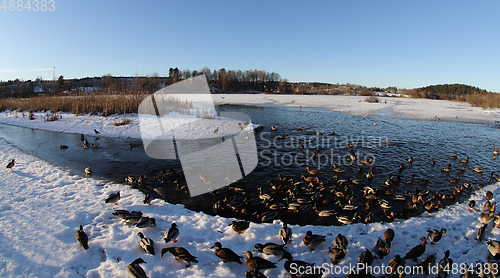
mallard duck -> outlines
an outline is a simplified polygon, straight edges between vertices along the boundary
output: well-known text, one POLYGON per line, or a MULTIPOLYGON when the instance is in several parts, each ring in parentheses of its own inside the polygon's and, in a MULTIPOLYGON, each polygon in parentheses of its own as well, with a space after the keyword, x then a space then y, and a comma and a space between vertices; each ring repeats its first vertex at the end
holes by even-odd
POLYGON ((344 169, 338 168, 336 164, 333 164, 333 171, 337 173, 344 173, 345 171, 344 169))
POLYGON ((312 170, 308 167, 310 166, 307 166, 306 169, 309 174, 312 175, 316 176, 322 173, 321 171, 316 170, 312 170))
POLYGON ((493 193, 491 191, 487 191, 486 194, 487 200, 490 201, 493 199, 493 193))
POLYGON ((472 211, 476 203, 475 200, 471 200, 469 203, 469 211, 473 212, 472 211))
POLYGON ((485 223, 484 225, 479 228, 477 232, 476 239, 477 240, 480 242, 483 238, 485 234, 488 223, 485 223))
POLYGON ((98 149, 99 148, 98 145, 97 145, 93 143, 91 145, 92 149, 98 149))
POLYGON ((283 226, 280 230, 279 232, 279 236, 286 245, 291 239, 292 237, 292 232, 291 228, 287 227, 287 223, 283 222, 283 226))
POLYGON ((446 229, 444 227, 441 231, 434 229, 428 229, 427 234, 428 238, 431 242, 431 244, 433 244, 441 240, 443 234, 447 237, 446 229))
POLYGON ((346 237, 343 235, 339 233, 336 238, 335 238, 333 242, 335 247, 338 248, 342 249, 346 249, 348 245, 348 241, 346 237))
POLYGON ((285 270, 286 270, 290 273, 294 273, 294 268, 297 269, 301 268, 302 269, 306 269, 311 267, 315 265, 315 263, 309 263, 299 260, 293 260, 292 256, 288 251, 284 251, 282 257, 276 261, 282 261, 280 260, 286 259, 284 266, 285 270))
POLYGON ((465 170, 465 166, 460 169, 456 169, 458 170, 455 172, 459 173, 463 173, 465 170))
POLYGON ((243 258, 243 257, 236 254, 235 252, 228 248, 222 248, 222 246, 220 242, 215 242, 215 243, 211 248, 211 249, 215 247, 216 247, 215 253, 217 257, 218 257, 223 260, 224 263, 231 262, 235 262, 241 264, 242 264, 241 258, 243 258))
MULTIPOLYGON (((259 215, 258 219, 262 222, 270 222, 275 219, 278 214, 278 212, 265 212, 260 215, 259 215)), ((304 209, 303 211, 305 211, 304 209)))
POLYGON ((80 134, 80 138, 82 142, 85 140, 84 134, 80 134))
POLYGON ((276 131, 277 130, 277 126, 275 125, 276 126, 272 126, 271 129, 272 131, 276 131))
POLYGON ((494 147, 493 154, 497 155, 500 154, 499 149, 497 146, 495 149, 494 147))
POLYGON ((153 199, 153 196, 152 195, 148 193, 149 194, 144 195, 143 202, 145 204, 150 205, 150 203, 153 199))
POLYGON ((322 210, 320 211, 316 211, 316 214, 320 217, 324 218, 325 217, 330 217, 336 214, 337 214, 337 212, 333 210, 322 210))
POLYGON ((87 140, 88 139, 85 139, 83 145, 82 145, 84 149, 88 149, 89 148, 89 144, 87 140))
POLYGON ((130 212, 126 210, 115 210, 112 214, 116 216, 117 216, 122 219, 126 219, 127 217, 134 216, 142 217, 142 212, 138 211, 134 211, 130 212))
MULTIPOLYGON (((181 247, 169 247, 167 248, 163 248, 160 253, 161 254, 160 257, 161 258, 163 257, 165 253, 169 252, 175 257, 182 255, 192 256, 185 248, 181 247)), ((194 258, 196 258, 195 256, 194 258)))
POLYGON ((84 226, 80 225, 78 230, 75 233, 75 237, 76 239, 85 250, 87 250, 89 249, 88 242, 88 237, 86 233, 84 232, 83 227, 84 226))
POLYGON ((494 215, 493 218, 494 224, 496 227, 500 227, 500 215, 494 215))
POLYGON ((457 159, 458 155, 459 154, 454 154, 456 155, 450 156, 450 159, 457 159))
POLYGON ((438 277, 445 277, 450 274, 452 270, 453 261, 454 260, 449 258, 450 255, 450 251, 448 250, 447 249, 444 253, 445 255, 443 259, 439 262, 438 267, 439 265, 438 277))
POLYGON ((452 178, 450 181, 450 183, 457 183, 459 181, 460 177, 458 175, 456 178, 452 178))
POLYGON ((101 133, 95 129, 94 130, 94 131, 96 135, 101 133))
POLYGON ((383 238, 384 236, 384 241, 388 243, 392 243, 393 240, 395 235, 394 230, 390 228, 388 228, 384 233, 383 238))
POLYGON ((392 275, 396 275, 395 277, 400 277, 405 274, 400 272, 404 267, 405 261, 399 256, 401 255, 397 255, 394 257, 389 261, 387 262, 389 263, 388 270, 388 274, 392 274, 390 277, 394 277, 392 275))
POLYGON ((276 264, 265 259, 260 257, 254 257, 251 251, 247 251, 242 255, 246 256, 245 261, 244 261, 246 266, 253 270, 261 270, 265 269, 276 268, 276 264))
POLYGON ((463 163, 468 163, 469 162, 469 158, 468 157, 465 159, 461 159, 460 162, 463 163))
POLYGON ((369 250, 365 248, 365 249, 358 258, 358 264, 365 264, 365 269, 366 267, 367 266, 371 266, 374 260, 374 258, 373 254, 369 250))
POLYGON ((449 164, 449 165, 443 168, 442 169, 443 172, 450 172, 451 170, 451 164, 449 164))
POLYGON ((475 167, 474 166, 473 171, 477 173, 481 173, 484 172, 484 169, 478 168, 479 167, 475 167))
POLYGON ((242 234, 249 228, 250 222, 248 221, 233 221, 227 226, 232 226, 232 229, 236 232, 240 234, 242 234))
POLYGON ((490 213, 485 212, 480 215, 480 219, 483 224, 484 224, 490 221, 494 214, 493 212, 488 212, 490 213))
POLYGON ((84 171, 87 176, 93 175, 92 174, 92 172, 90 167, 86 167, 84 171))
POLYGON ((429 179, 431 178, 427 177, 426 179, 420 181, 419 184, 422 185, 427 185, 429 183, 429 179))
POLYGON ((422 243, 412 248, 403 258, 404 260, 409 259, 413 259, 415 262, 419 256, 420 257, 425 251, 426 247, 426 239, 427 238, 423 237, 419 239, 423 242, 422 243))
POLYGON ((142 217, 135 225, 139 228, 145 228, 152 227, 156 226, 156 222, 155 218, 146 217, 142 217))
POLYGON ((384 257, 388 255, 390 251, 391 243, 388 243, 383 240, 379 237, 374 248, 375 254, 380 258, 384 257))
POLYGON ((342 216, 336 216, 338 221, 339 222, 343 224, 350 224, 354 222, 356 218, 357 217, 361 218, 356 212, 353 217, 350 220, 348 217, 342 216))
POLYGON ((416 266, 422 267, 422 270, 423 268, 425 274, 429 274, 429 271, 431 267, 435 265, 436 257, 436 253, 429 255, 423 259, 421 263, 417 264, 416 266))
POLYGON ((175 243, 178 240, 176 240, 180 233, 176 223, 172 223, 170 228, 165 231, 164 234, 164 239, 165 243, 169 243, 171 241, 175 243))
POLYGON ((431 160, 431 165, 435 165, 435 162, 433 158, 431 160))
POLYGON ((368 160, 361 160, 360 162, 363 164, 367 165, 371 165, 373 161, 373 159, 371 158, 368 160))
POLYGON ((154 245, 154 241, 152 239, 148 238, 145 237, 142 232, 140 232, 136 235, 139 236, 141 238, 140 243, 141 248, 152 255, 155 255, 154 245))
POLYGON ((126 269, 128 274, 131 278, 146 278, 148 277, 145 272, 139 264, 143 263, 146 264, 146 263, 142 258, 138 258, 128 265, 126 269))
POLYGON ((310 177, 306 177, 303 175, 301 175, 301 179, 302 178, 307 182, 311 182, 317 180, 317 177, 313 177, 309 176, 310 177))
POLYGON ((120 192, 119 190, 117 193, 112 193, 106 198, 105 203, 112 203, 116 204, 116 202, 117 202, 121 199, 120 192))
POLYGON ((312 252, 316 247, 325 242, 325 240, 326 236, 314 234, 311 233, 313 232, 309 230, 304 237, 303 240, 304 245, 309 246, 312 252))
POLYGON ((491 240, 488 240, 487 245, 488 250, 495 260, 498 260, 500 257, 500 243, 499 241, 493 240, 489 239, 491 240))
POLYGON ((254 251, 256 250, 267 255, 282 256, 284 249, 285 245, 281 245, 273 243, 269 243, 263 244, 257 243, 255 246, 254 251))
POLYGON ((347 249, 334 247, 335 248, 329 247, 329 256, 333 265, 339 264, 337 263, 346 256, 346 250, 347 249))
POLYGON ((63 149, 67 149, 70 148, 66 145, 60 145, 60 149, 63 150, 63 149))
POLYGON ((409 163, 412 163, 413 161, 413 157, 409 157, 408 160, 409 163))
POLYGON ((251 270, 249 271, 245 271, 245 277, 248 278, 267 278, 269 277, 265 275, 260 272, 260 271, 251 270))

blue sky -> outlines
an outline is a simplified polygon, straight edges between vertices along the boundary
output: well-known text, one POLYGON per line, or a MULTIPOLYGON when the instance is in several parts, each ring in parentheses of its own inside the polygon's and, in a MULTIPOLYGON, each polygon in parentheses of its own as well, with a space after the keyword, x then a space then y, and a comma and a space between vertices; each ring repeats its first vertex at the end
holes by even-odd
POLYGON ((464 83, 496 92, 500 92, 500 1, 249 1, 67 1, 55 0, 55 11, 11 11, 0 9, 0 80, 19 79, 52 78, 52 68, 56 66, 56 74, 69 78, 106 75, 125 76, 167 74, 170 67, 193 70, 205 67, 212 69, 258 69, 277 73, 291 81, 315 81, 344 84, 350 83, 368 86, 409 88, 446 83, 464 83))

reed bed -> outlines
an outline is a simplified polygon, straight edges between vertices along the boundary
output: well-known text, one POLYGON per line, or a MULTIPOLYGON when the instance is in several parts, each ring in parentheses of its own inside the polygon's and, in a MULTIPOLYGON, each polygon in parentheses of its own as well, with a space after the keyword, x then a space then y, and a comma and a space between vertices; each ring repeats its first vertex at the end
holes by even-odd
POLYGON ((146 93, 140 93, 138 94, 112 94, 100 95, 92 94, 64 96, 40 96, 28 98, 10 98, 0 99, 0 111, 4 111, 8 109, 22 111, 40 112, 41 111, 45 112, 49 111, 56 112, 70 112, 77 115, 86 114, 100 114, 103 116, 108 116, 114 114, 137 113, 139 105, 147 95, 146 93))

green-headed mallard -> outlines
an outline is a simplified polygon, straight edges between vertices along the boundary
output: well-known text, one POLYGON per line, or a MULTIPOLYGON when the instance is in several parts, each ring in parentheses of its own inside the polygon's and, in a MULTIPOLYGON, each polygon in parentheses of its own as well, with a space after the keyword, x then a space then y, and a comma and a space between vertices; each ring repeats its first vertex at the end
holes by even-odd
POLYGON ((251 251, 247 251, 242 255, 246 256, 245 261, 245 265, 249 267, 250 269, 255 270, 261 270, 265 269, 276 268, 276 264, 260 257, 254 257, 251 251))
POLYGON ((148 277, 145 272, 139 264, 143 263, 147 263, 141 258, 139 258, 135 260, 127 266, 127 272, 131 278, 146 278, 148 277))
POLYGON ((311 233, 313 232, 309 230, 306 234, 303 239, 303 243, 310 248, 312 252, 316 247, 325 242, 325 240, 326 236, 314 234, 311 233))
POLYGON ((155 255, 154 245, 154 241, 152 239, 148 238, 145 237, 142 232, 140 232, 136 235, 139 236, 141 238, 140 243, 141 248, 152 255, 155 255))
POLYGON ((422 243, 412 248, 403 258, 404 260, 409 259, 413 259, 415 262, 419 256, 420 257, 425 251, 426 249, 426 239, 427 238, 423 237, 419 239, 423 242, 422 243))
POLYGON ((211 249, 215 247, 216 247, 215 253, 217 257, 218 257, 223 260, 224 263, 231 262, 235 262, 241 264, 242 264, 241 260, 242 256, 237 255, 235 252, 228 248, 222 248, 222 246, 220 242, 215 242, 215 243, 211 248, 211 249))
POLYGON ((348 245, 348 241, 346 237, 343 235, 339 233, 336 238, 335 238, 333 242, 335 247, 342 249, 346 249, 348 245))
POLYGON ((117 202, 121 199, 120 192, 119 190, 117 193, 112 193, 106 198, 105 203, 112 203, 116 204, 116 202, 117 202))
POLYGON ((484 172, 484 167, 483 169, 481 168, 475 167, 474 166, 473 171, 477 173, 481 173, 484 172))
POLYGON ((337 263, 346 256, 346 250, 347 249, 334 247, 334 248, 329 247, 329 256, 333 265, 339 264, 337 263))
POLYGON ((177 237, 178 237, 180 233, 178 228, 177 227, 176 223, 172 223, 171 226, 171 228, 167 229, 164 233, 164 239, 165 243, 169 243, 171 241, 175 243, 176 241, 177 243, 177 237))
POLYGON ((428 239, 432 242, 430 243, 433 244, 437 242, 441 239, 443 234, 447 237, 446 230, 444 227, 441 231, 434 229, 428 229, 427 232, 428 239))
POLYGON ((388 255, 390 251, 391 243, 388 243, 383 240, 379 237, 377 241, 375 246, 374 251, 377 256, 381 258, 386 256, 388 255))
POLYGON ((286 245, 291 239, 292 237, 292 230, 287 225, 287 223, 283 222, 283 226, 280 230, 279 232, 279 236, 286 245))
POLYGON ((240 234, 242 234, 249 228, 250 222, 248 221, 233 221, 227 226, 232 226, 232 229, 236 232, 240 234))
POLYGON ((257 243, 255 246, 254 251, 256 250, 267 255, 281 256, 283 254, 284 248, 285 245, 281 245, 273 243, 269 243, 263 244, 257 243))
POLYGON ((89 249, 88 242, 88 238, 87 234, 83 231, 83 227, 81 224, 79 227, 79 230, 75 232, 75 237, 76 239, 85 250, 87 250, 89 249))
POLYGON ((487 242, 487 246, 488 250, 495 260, 498 260, 500 257, 500 242, 495 240, 491 240, 491 239, 487 242))
POLYGON ((448 250, 447 249, 444 253, 445 255, 443 259, 439 262, 438 267, 439 265, 438 277, 445 277, 450 274, 452 270, 453 261, 454 260, 449 258, 450 255, 450 251, 448 250))

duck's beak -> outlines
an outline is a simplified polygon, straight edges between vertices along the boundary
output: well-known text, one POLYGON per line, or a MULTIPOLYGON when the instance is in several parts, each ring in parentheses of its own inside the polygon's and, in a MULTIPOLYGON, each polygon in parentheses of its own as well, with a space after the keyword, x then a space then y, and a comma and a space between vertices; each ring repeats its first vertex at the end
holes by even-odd
POLYGON ((394 262, 394 258, 389 261, 388 262, 389 264, 394 262))
POLYGON ((278 261, 280 261, 284 258, 282 257, 277 260, 278 261))
POLYGON ((447 237, 447 233, 446 232, 444 233, 445 237, 447 237))
POLYGON ((215 243, 212 247, 209 248, 211 249, 215 247, 215 243))

